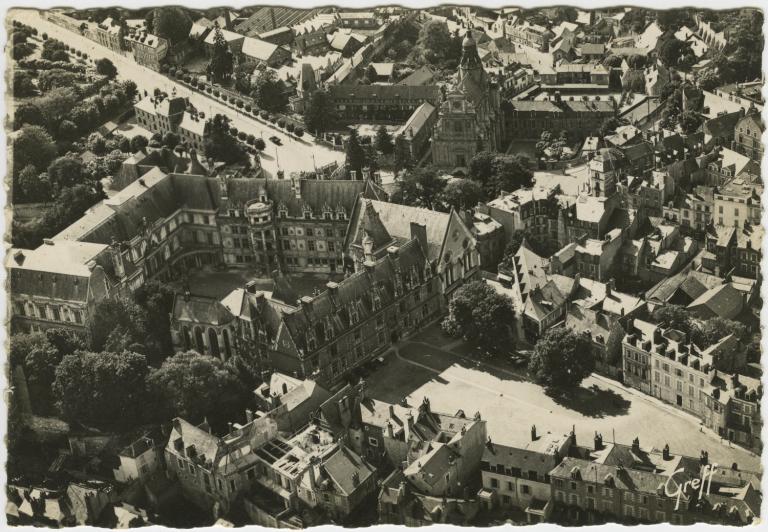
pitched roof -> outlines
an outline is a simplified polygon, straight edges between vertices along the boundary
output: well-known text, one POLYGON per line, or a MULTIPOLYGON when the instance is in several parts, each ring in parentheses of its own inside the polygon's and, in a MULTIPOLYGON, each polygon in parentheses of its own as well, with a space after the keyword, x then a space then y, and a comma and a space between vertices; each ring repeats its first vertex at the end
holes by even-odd
POLYGON ((743 306, 743 296, 740 290, 733 287, 731 283, 724 283, 707 290, 688 305, 688 309, 695 310, 702 307, 706 307, 712 313, 722 318, 731 319, 735 318, 740 312, 743 306))
POLYGON ((375 471, 373 467, 353 451, 345 446, 341 446, 331 455, 325 458, 322 466, 324 471, 334 482, 336 486, 343 495, 350 496, 357 490, 358 486, 362 484, 373 475, 375 471))
POLYGON ((280 46, 257 38, 249 37, 245 37, 241 52, 245 55, 265 62, 270 60, 280 46))
POLYGON ((439 98, 439 88, 435 85, 421 85, 417 86, 407 85, 338 85, 330 87, 329 93, 332 99, 384 99, 417 100, 437 102, 439 98))
POLYGON ((177 294, 174 299, 172 310, 173 319, 185 322, 196 323, 200 324, 221 325, 231 322, 235 317, 222 303, 215 299, 199 296, 186 296, 177 294))

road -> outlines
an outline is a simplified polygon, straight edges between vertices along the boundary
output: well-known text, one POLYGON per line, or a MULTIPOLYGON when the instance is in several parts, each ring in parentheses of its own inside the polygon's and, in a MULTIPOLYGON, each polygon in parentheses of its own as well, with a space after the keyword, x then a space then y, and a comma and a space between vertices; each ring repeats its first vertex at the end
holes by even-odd
POLYGON ((104 47, 80 35, 60 27, 42 18, 38 10, 30 9, 13 10, 11 17, 25 23, 88 54, 94 59, 109 58, 118 69, 118 78, 135 81, 142 94, 146 91, 151 94, 156 87, 170 95, 175 88, 177 96, 187 97, 196 108, 210 116, 219 113, 229 117, 233 126, 254 136, 263 138, 267 146, 261 157, 261 164, 270 177, 274 177, 278 169, 283 170, 288 178, 291 172, 312 171, 316 168, 332 162, 343 163, 345 154, 315 143, 313 137, 307 134, 300 140, 286 134, 277 128, 268 126, 233 109, 218 101, 193 91, 168 77, 136 63, 131 56, 122 55, 104 47), (279 138, 283 146, 277 146, 268 139, 273 136, 279 138))
POLYGON ((722 443, 717 435, 701 427, 697 419, 655 399, 625 388, 612 381, 594 375, 586 379, 571 398, 559 399, 548 396, 541 387, 499 367, 469 359, 430 344, 406 340, 383 367, 369 377, 367 393, 372 397, 393 403, 405 397, 409 405, 420 405, 424 397, 428 397, 434 410, 453 414, 460 409, 470 416, 479 411, 488 424, 488 433, 496 443, 521 446, 528 437, 530 426, 535 424, 539 430, 565 434, 575 425, 578 442, 582 445, 591 445, 594 432, 600 432, 605 440, 628 444, 637 436, 643 447, 650 446, 660 449, 668 443, 673 452, 698 457, 700 450, 706 449, 714 462, 730 466, 734 461, 742 469, 757 471, 761 469, 759 456, 744 449, 722 443))

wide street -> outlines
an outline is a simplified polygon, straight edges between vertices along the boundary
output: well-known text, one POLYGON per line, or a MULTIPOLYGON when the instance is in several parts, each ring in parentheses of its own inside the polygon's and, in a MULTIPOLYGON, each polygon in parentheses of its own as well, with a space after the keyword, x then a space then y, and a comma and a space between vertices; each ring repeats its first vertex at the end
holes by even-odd
POLYGON ((424 397, 428 397, 434 410, 452 414, 462 409, 468 417, 479 411, 488 424, 488 433, 495 442, 502 444, 522 444, 529 438, 531 424, 536 425, 539 432, 568 433, 574 425, 578 443, 591 446, 595 430, 603 435, 604 440, 628 444, 638 436, 643 447, 650 446, 660 449, 668 443, 673 452, 698 457, 700 450, 707 450, 712 461, 730 466, 735 461, 741 469, 760 470, 760 457, 743 449, 723 443, 716 434, 701 428, 698 420, 650 397, 598 376, 590 376, 569 398, 555 398, 548 396, 543 388, 516 375, 514 371, 478 362, 458 354, 467 352, 466 347, 440 342, 434 326, 411 340, 402 342, 396 350, 387 355, 387 364, 367 378, 367 392, 371 397, 390 402, 398 402, 404 397, 411 406, 420 405, 424 397))
POLYGON ((177 96, 187 97, 196 108, 210 116, 219 113, 230 117, 232 126, 265 140, 267 148, 261 155, 261 164, 270 177, 275 177, 278 169, 284 170, 286 179, 291 172, 309 171, 335 161, 342 165, 345 154, 315 143, 313 137, 307 134, 300 140, 287 135, 276 127, 271 127, 231 108, 218 101, 193 91, 161 74, 136 63, 131 55, 123 55, 106 48, 76 33, 69 31, 42 18, 36 9, 17 9, 12 12, 13 18, 34 27, 43 32, 89 54, 93 59, 109 58, 118 69, 118 78, 135 81, 142 94, 146 91, 151 94, 156 87, 170 95, 175 87, 177 96), (269 140, 273 135, 282 141, 282 146, 278 146, 269 140))

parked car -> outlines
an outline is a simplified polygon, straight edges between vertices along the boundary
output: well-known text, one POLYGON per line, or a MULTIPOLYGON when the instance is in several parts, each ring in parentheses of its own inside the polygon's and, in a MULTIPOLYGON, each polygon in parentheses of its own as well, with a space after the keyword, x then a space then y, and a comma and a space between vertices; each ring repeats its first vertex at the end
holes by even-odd
POLYGON ((276 136, 272 136, 268 139, 272 142, 277 145, 282 145, 281 139, 276 136))

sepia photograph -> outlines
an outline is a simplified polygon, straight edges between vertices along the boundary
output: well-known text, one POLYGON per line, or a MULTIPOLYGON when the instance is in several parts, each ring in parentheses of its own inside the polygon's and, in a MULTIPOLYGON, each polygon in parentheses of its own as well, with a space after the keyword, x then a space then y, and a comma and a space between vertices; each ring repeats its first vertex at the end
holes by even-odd
POLYGON ((764 14, 760 7, 686 8, 456 5, 408 6, 166 5, 8 7, 5 17, 6 199, 5 296, 6 522, 9 526, 130 528, 156 525, 173 528, 262 526, 268 528, 403 526, 641 525, 645 524, 750 526, 762 523, 761 313, 764 14))

